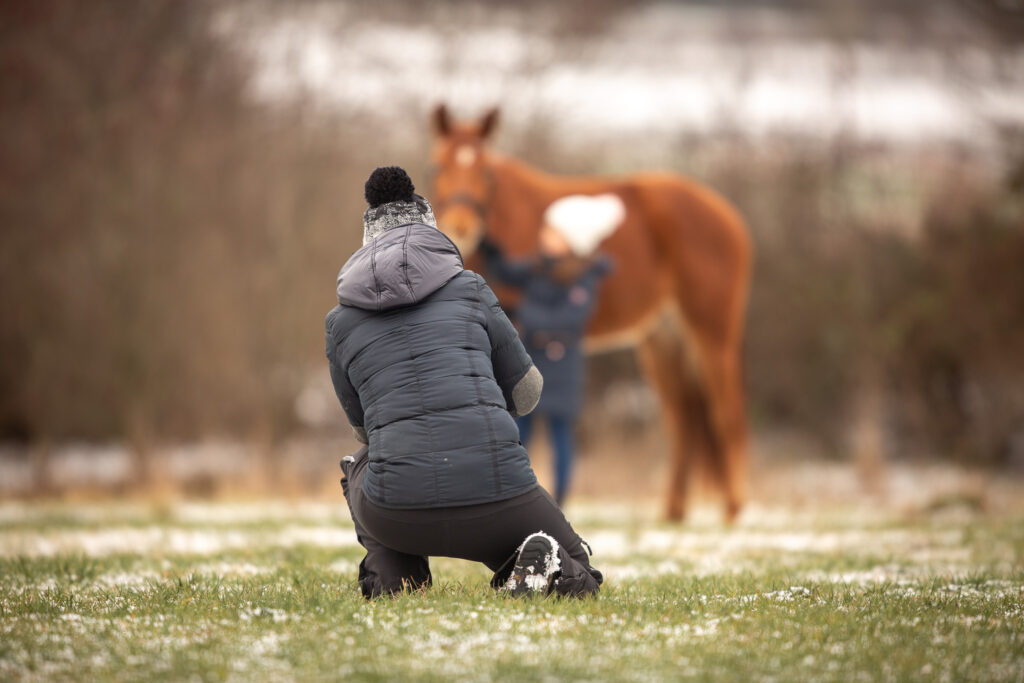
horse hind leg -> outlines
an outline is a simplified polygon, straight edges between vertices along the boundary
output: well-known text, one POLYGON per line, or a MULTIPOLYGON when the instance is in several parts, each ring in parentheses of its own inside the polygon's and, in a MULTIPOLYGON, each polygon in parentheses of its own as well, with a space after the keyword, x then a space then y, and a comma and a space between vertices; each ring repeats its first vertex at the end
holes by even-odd
POLYGON ((734 349, 704 349, 702 366, 707 397, 707 412, 712 433, 711 467, 723 490, 725 498, 725 517, 731 523, 737 518, 747 498, 747 430, 745 410, 745 401, 739 352, 734 349))
POLYGON ((685 516, 694 461, 708 448, 706 420, 701 420, 703 398, 686 359, 681 330, 675 320, 662 320, 638 347, 638 357, 645 376, 658 397, 664 426, 670 441, 671 450, 665 515, 669 521, 681 521, 685 516))

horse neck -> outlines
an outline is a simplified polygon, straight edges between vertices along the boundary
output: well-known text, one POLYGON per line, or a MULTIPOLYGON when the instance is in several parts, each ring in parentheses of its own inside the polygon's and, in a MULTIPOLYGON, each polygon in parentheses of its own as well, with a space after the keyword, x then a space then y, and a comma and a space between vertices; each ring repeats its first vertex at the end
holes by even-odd
POLYGON ((579 193, 592 194, 608 190, 609 184, 607 180, 583 177, 554 176, 543 172, 517 159, 494 153, 488 161, 490 171, 493 175, 494 185, 488 222, 490 235, 497 240, 512 254, 522 254, 536 249, 537 236, 542 224, 544 211, 551 202, 568 194, 579 193))
POLYGON ((539 172, 519 161, 495 155, 489 161, 490 171, 493 176, 493 188, 487 222, 489 235, 501 244, 510 255, 520 255, 535 251, 543 212, 546 206, 544 184, 540 181, 539 172))
POLYGON ((514 190, 543 198, 548 203, 568 194, 576 193, 591 194, 607 190, 609 186, 615 183, 614 179, 591 176, 563 176, 547 173, 515 158, 495 153, 491 153, 487 162, 496 182, 496 190, 514 190))

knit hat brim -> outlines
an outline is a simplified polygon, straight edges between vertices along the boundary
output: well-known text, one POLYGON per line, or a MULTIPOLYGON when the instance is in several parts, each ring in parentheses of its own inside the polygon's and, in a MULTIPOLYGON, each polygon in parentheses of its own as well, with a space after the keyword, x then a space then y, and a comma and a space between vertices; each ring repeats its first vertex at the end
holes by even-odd
POLYGON ((421 223, 436 228, 436 221, 431 207, 428 201, 418 194, 414 194, 411 201, 403 200, 388 202, 375 207, 368 208, 363 217, 364 230, 363 243, 365 245, 387 230, 412 223, 421 223))

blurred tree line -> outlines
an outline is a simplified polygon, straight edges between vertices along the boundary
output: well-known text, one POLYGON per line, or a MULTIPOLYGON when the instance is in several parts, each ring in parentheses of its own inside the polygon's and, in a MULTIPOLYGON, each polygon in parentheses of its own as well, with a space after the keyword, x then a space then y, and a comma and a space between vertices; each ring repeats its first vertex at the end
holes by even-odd
MULTIPOLYGON (((840 163, 797 164, 777 177, 775 191, 790 195, 761 218, 776 229, 758 231, 758 273, 753 287, 749 323, 747 366, 755 416, 762 421, 800 424, 838 449, 861 416, 878 422, 898 452, 950 455, 960 459, 995 463, 1019 456, 1024 428, 1024 252, 1024 200, 1009 178, 991 180, 981 169, 946 169, 923 199, 917 232, 908 236, 887 212, 864 211, 863 202, 880 202, 887 190, 878 187, 862 196, 853 186, 867 161, 857 155, 840 154, 840 163), (858 416, 865 400, 873 404, 874 415, 858 416)), ((1012 167, 1019 169, 1024 159, 1017 158, 1012 167)))
POLYGON ((253 430, 277 435, 291 428, 293 399, 302 371, 322 348, 317 322, 331 302, 332 280, 344 245, 343 212, 358 194, 337 130, 305 124, 300 110, 256 108, 246 97, 247 64, 211 33, 211 3, 173 0, 68 2, 6 2, 0 11, 0 290, 4 320, 0 328, 0 436, 28 440, 124 436, 142 443, 158 437, 182 438, 220 432, 244 435, 253 430))
MULTIPOLYGON (((37 443, 70 438, 128 440, 141 452, 153 441, 223 434, 270 443, 296 429, 294 402, 310 373, 322 370, 322 317, 333 302, 334 273, 359 242, 362 179, 378 161, 403 161, 420 178, 426 165, 428 101, 422 104, 422 148, 400 150, 368 122, 324 115, 303 104, 258 105, 246 93, 252 65, 213 32, 213 5, 197 0, 98 0, 84 4, 42 0, 0 5, 0 439, 37 443)), ((837 139, 831 146, 767 151, 748 141, 679 140, 679 169, 704 179, 740 205, 752 226, 758 250, 748 327, 747 372, 754 426, 793 425, 838 448, 865 394, 897 445, 997 464, 1024 450, 1024 136, 1006 130, 998 174, 975 159, 918 157, 915 168, 892 168, 884 153, 837 139)), ((600 151, 572 157, 544 136, 542 117, 513 133, 520 142, 503 148, 552 171, 595 171, 600 151)))

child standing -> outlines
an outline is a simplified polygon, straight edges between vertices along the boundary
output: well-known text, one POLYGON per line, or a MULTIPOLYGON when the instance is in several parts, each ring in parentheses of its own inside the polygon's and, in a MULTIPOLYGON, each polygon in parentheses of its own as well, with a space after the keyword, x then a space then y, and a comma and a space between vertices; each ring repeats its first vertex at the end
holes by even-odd
POLYGON ((486 239, 481 245, 487 271, 501 282, 522 290, 522 300, 517 312, 517 322, 524 345, 545 381, 539 404, 532 414, 517 418, 521 444, 528 447, 534 423, 533 415, 545 415, 554 455, 555 499, 561 506, 569 489, 575 450, 573 430, 582 399, 584 379, 584 360, 581 345, 586 325, 594 312, 597 288, 612 266, 607 256, 594 252, 600 242, 618 228, 626 215, 621 199, 612 193, 596 196, 574 195, 557 200, 547 208, 539 238, 539 250, 535 255, 517 260, 506 259, 498 246, 486 239))

